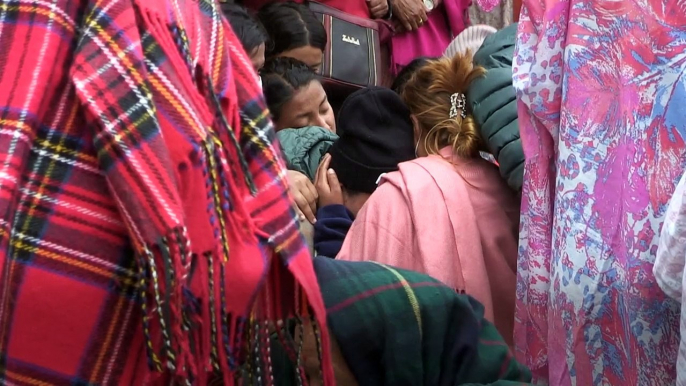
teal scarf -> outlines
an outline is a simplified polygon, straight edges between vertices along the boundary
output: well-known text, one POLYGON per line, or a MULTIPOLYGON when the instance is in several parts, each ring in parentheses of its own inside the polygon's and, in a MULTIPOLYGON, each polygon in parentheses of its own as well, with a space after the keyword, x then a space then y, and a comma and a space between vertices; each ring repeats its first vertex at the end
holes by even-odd
POLYGON ((326 129, 315 126, 293 129, 284 129, 277 132, 277 138, 280 143, 287 166, 288 170, 294 170, 305 174, 310 180, 314 180, 317 169, 324 155, 328 152, 330 147, 339 138, 336 134, 326 129))

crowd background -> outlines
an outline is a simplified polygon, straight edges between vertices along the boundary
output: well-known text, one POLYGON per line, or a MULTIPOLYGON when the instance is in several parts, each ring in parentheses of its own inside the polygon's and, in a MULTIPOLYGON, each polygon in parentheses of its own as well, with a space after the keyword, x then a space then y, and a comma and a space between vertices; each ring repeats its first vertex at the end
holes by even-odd
POLYGON ((681 337, 684 269, 684 122, 678 108, 686 95, 683 48, 686 14, 678 3, 580 0, 471 1, 463 0, 236 1, 138 0, 19 2, 0 0, 0 114, 0 383, 11 385, 47 384, 456 385, 686 385, 686 345, 681 337))

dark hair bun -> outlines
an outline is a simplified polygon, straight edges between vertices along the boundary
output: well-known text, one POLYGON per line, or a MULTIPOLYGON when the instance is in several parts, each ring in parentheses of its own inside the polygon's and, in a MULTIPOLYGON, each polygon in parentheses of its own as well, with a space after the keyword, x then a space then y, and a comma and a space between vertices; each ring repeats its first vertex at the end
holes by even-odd
POLYGON ((229 3, 221 3, 221 10, 231 26, 234 32, 240 41, 245 51, 249 54, 262 44, 267 42, 269 38, 266 31, 260 22, 256 18, 249 14, 247 10, 241 6, 229 3))
POLYGON ((327 37, 326 32, 322 23, 312 11, 306 5, 288 1, 289 2, 270 3, 261 8, 258 13, 258 18, 264 26, 270 38, 270 42, 266 54, 267 57, 274 57, 286 51, 306 46, 310 46, 315 47, 323 51, 327 42, 327 37))

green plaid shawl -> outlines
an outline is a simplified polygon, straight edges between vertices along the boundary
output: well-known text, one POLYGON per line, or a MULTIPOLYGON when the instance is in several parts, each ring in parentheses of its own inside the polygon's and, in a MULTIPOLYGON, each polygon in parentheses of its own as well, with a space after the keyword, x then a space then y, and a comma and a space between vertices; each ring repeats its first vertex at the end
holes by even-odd
POLYGON ((344 357, 360 386, 440 385, 444 386, 478 384, 507 385, 528 384, 531 378, 529 371, 514 359, 502 338, 491 323, 483 319, 483 306, 471 297, 460 294, 425 275, 370 262, 350 262, 318 257, 313 260, 327 310, 328 325, 338 342, 344 357))

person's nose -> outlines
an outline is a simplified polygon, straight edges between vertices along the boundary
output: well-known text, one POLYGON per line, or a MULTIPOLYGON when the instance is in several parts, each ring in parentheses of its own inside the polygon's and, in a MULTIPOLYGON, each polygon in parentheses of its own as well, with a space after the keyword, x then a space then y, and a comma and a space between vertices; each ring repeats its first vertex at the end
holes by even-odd
POLYGON ((327 122, 324 115, 318 115, 317 118, 316 126, 319 126, 326 129, 330 131, 332 131, 332 128, 327 122))

